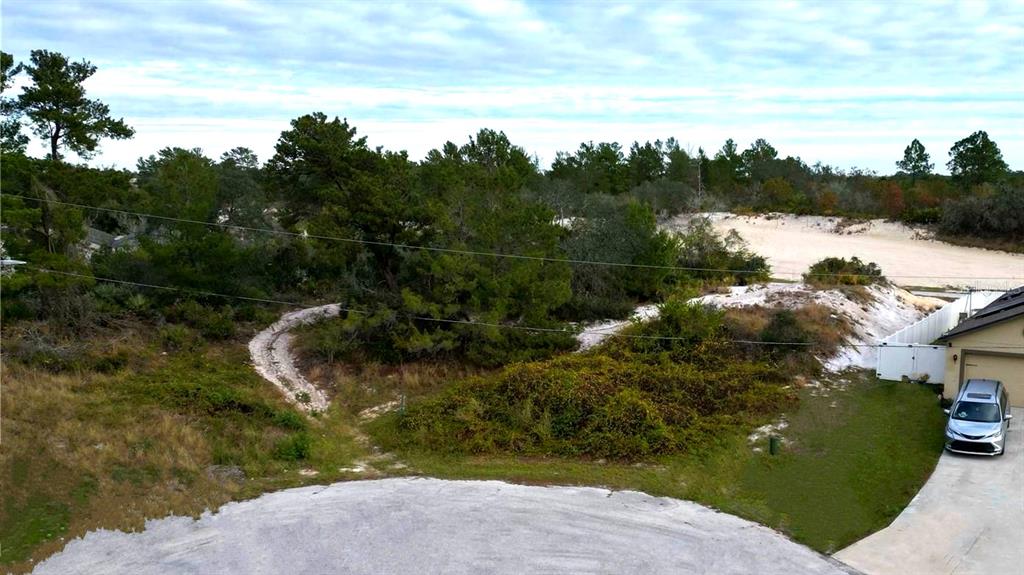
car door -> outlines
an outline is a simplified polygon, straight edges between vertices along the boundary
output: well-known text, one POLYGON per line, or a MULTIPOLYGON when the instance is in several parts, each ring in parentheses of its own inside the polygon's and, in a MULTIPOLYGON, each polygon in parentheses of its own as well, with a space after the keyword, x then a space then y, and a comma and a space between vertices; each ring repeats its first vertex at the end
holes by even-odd
POLYGON ((1001 425, 1001 431, 1003 436, 1005 437, 1007 433, 1010 421, 1009 417, 1011 412, 1011 409, 1008 398, 1008 394, 1005 388, 1002 388, 999 396, 1001 413, 1003 414, 1001 425))

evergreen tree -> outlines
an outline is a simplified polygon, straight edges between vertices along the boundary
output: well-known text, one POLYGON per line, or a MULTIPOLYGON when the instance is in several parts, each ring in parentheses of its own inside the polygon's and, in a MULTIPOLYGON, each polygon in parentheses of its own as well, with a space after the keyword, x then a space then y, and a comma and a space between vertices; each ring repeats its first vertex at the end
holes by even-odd
POLYGON ((915 139, 905 148, 903 160, 896 162, 897 167, 901 172, 906 173, 916 178, 925 176, 931 173, 935 165, 929 162, 930 156, 926 151, 924 145, 917 139, 915 139))
POLYGON ((36 134, 49 142, 52 160, 60 161, 60 148, 66 148, 83 157, 89 157, 96 151, 100 138, 125 139, 134 136, 134 130, 125 124, 123 120, 110 117, 109 107, 98 100, 87 99, 83 83, 96 72, 96 67, 87 61, 71 62, 61 54, 44 50, 32 50, 30 58, 32 62, 24 67, 32 82, 31 86, 25 87, 18 99, 18 107, 28 117, 36 134))
POLYGON ((949 153, 951 160, 946 164, 954 180, 967 187, 971 187, 983 183, 995 183, 1006 174, 1008 167, 997 144, 991 140, 986 131, 978 131, 955 143, 949 153))

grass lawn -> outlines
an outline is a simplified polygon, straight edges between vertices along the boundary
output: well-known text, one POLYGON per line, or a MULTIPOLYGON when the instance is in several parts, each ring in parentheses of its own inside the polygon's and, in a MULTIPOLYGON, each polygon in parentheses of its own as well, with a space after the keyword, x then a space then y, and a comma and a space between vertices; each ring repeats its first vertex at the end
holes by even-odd
POLYGON ((767 455, 767 439, 753 446, 744 435, 725 436, 717 447, 702 453, 668 457, 640 464, 537 458, 439 456, 428 452, 402 452, 398 456, 420 474, 451 478, 500 479, 523 483, 590 485, 639 490, 652 494, 693 500, 779 529, 797 540, 823 552, 833 552, 888 524, 908 503, 933 470, 942 449, 943 414, 934 395, 919 385, 881 382, 867 372, 844 374, 845 383, 836 382, 800 390, 800 407, 784 416, 790 425, 781 433, 787 441, 780 455, 767 455))

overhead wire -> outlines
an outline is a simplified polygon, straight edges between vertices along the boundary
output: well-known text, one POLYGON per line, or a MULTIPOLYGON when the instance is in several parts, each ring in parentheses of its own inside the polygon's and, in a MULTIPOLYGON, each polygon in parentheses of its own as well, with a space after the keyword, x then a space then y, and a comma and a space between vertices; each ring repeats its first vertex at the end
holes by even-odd
MULTIPOLYGON (((314 307, 304 303, 291 301, 226 294, 176 286, 170 286, 95 276, 87 274, 44 268, 31 265, 24 265, 19 267, 39 272, 93 280, 97 281, 206 296, 303 308, 314 307)), ((458 324, 545 333, 559 333, 572 336, 579 335, 577 331, 560 328, 551 328, 443 318, 396 313, 405 318, 419 321, 450 324, 458 324)), ((612 331, 590 330, 590 332, 611 337, 630 339, 675 341, 692 339, 691 337, 646 335, 640 334, 625 334, 612 331)), ((721 342, 737 344, 771 346, 807 347, 817 345, 812 342, 796 342, 726 339, 721 342)), ((847 343, 843 346, 863 348, 898 347, 909 347, 914 344, 847 343)), ((339 311, 361 315, 372 315, 380 310, 363 310, 341 306, 337 303, 339 311)), ((1013 349, 1024 349, 1024 345, 1019 346, 990 346, 974 348, 980 350, 1013 349)))
MULTIPOLYGON (((581 265, 599 265, 603 266, 676 271, 713 272, 736 274, 763 274, 765 270, 658 265, 527 255, 418 245, 325 235, 240 225, 223 222, 212 222, 95 206, 71 202, 5 193, 1 195, 42 203, 46 203, 110 213, 116 213, 143 218, 148 218, 248 232, 266 233, 299 238, 389 247, 399 249, 418 250, 443 253, 581 265)), ((1024 275, 996 277, 929 275, 886 274, 887 277, 909 279, 980 280, 1024 280, 1024 275)), ((780 271, 776 270, 773 275, 824 277, 875 277, 870 274, 780 271)))

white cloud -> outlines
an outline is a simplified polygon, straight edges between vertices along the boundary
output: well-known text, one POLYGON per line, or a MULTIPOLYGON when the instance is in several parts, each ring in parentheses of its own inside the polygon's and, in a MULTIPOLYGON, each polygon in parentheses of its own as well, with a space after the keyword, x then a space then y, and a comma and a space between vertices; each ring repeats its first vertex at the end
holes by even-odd
POLYGON ((1019 104, 1024 98, 1024 4, 785 3, 728 2, 649 5, 501 1, 408 3, 278 3, 240 0, 124 3, 5 0, 2 26, 5 48, 24 60, 30 48, 44 47, 96 62, 100 71, 88 83, 90 95, 103 100, 139 130, 135 141, 105 143, 104 159, 125 165, 166 145, 207 146, 213 154, 249 141, 266 155, 289 118, 317 110, 348 117, 380 144, 420 154, 448 139, 458 140, 480 128, 507 126, 517 142, 549 159, 557 149, 574 149, 581 140, 642 140, 671 136, 714 150, 725 137, 769 139, 786 153, 842 165, 857 163, 887 171, 907 139, 923 138, 937 159, 952 141, 977 129, 988 129, 1013 167, 1024 165, 1024 112, 1019 104))

